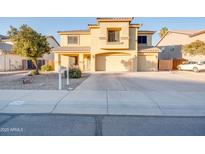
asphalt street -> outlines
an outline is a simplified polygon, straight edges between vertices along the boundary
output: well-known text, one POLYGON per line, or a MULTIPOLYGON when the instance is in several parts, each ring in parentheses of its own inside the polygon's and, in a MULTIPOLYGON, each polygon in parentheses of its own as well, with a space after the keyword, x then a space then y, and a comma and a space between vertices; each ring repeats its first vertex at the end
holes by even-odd
POLYGON ((205 135, 205 117, 192 117, 156 116, 136 116, 98 115, 79 115, 57 114, 0 114, 0 135, 3 136, 201 136, 205 135))

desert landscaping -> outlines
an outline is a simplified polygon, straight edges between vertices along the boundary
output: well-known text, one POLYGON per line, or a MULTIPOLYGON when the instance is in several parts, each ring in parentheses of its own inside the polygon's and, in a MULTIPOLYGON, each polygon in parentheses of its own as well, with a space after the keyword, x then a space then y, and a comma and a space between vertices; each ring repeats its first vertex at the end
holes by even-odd
MULTIPOLYGON (((28 71, 26 72, 22 72, 14 74, 1 74, 0 77, 0 89, 15 90, 57 90, 58 88, 58 74, 54 72, 49 72, 41 73, 41 75, 27 76, 28 72, 28 71), (24 84, 23 81, 25 78, 29 80, 29 82, 24 84)), ((70 83, 69 88, 74 89, 81 83, 86 79, 88 78, 89 74, 87 73, 83 73, 81 78, 74 79, 70 79, 70 83)), ((65 90, 69 87, 66 84, 66 78, 64 77, 62 77, 62 89, 65 90)))

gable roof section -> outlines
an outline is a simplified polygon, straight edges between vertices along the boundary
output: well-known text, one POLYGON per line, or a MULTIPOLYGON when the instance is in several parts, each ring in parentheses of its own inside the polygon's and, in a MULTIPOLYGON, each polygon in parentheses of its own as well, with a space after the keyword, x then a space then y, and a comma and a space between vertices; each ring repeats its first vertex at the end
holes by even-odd
POLYGON ((187 36, 192 37, 205 33, 205 29, 203 30, 169 30, 159 41, 156 45, 156 46, 166 37, 168 33, 175 33, 185 35, 189 35, 187 36))
POLYGON ((3 35, 1 35, 0 33, 0 39, 8 39, 10 37, 3 35))
POLYGON ((60 46, 60 45, 56 39, 54 38, 56 37, 49 35, 51 36, 46 36, 46 38, 50 38, 50 39, 54 40, 57 45, 60 46))
POLYGON ((190 35, 192 37, 205 33, 205 29, 198 31, 190 35))
POLYGON ((11 52, 12 48, 12 45, 7 43, 1 42, 0 43, 0 50, 2 50, 4 52, 11 52))

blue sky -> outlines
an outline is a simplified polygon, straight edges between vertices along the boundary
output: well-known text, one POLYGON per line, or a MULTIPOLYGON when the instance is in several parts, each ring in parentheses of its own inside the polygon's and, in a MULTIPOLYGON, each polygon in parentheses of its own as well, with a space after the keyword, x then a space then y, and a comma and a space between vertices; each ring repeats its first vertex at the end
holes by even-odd
MULTIPOLYGON (((6 35, 8 30, 9 30, 10 25, 15 26, 13 27, 18 27, 23 24, 27 24, 33 28, 37 31, 45 35, 53 35, 59 42, 59 37, 57 33, 57 31, 69 30, 82 29, 87 29, 87 25, 90 24, 95 24, 96 22, 95 17, 66 17, 68 18, 62 17, 64 18, 58 17, 44 17, 40 18, 40 17, 36 18, 32 17, 21 18, 13 17, 0 17, 0 34, 6 35)), ((187 30, 201 29, 205 29, 205 18, 191 18, 185 17, 187 18, 174 17, 170 18, 162 17, 138 17, 134 18, 133 23, 140 23, 144 25, 141 28, 141 30, 153 30, 158 31, 154 34, 153 39, 153 45, 155 45, 159 39, 158 33, 161 28, 162 27, 166 26, 170 30, 178 30, 182 29, 187 30)))

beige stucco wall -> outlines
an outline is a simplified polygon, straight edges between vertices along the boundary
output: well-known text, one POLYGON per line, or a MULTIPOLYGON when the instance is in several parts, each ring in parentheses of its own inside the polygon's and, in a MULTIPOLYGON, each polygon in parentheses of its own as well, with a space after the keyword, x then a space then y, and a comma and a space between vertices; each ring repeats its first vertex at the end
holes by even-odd
POLYGON ((20 56, 13 54, 4 54, 0 55, 0 71, 7 71, 18 70, 22 69, 22 59, 24 59, 20 56))
POLYGON ((63 34, 65 35, 60 35, 60 46, 64 47, 69 46, 91 46, 91 45, 90 41, 91 43, 90 35, 84 35, 86 34, 80 35, 81 34, 75 35, 72 36, 76 36, 80 39, 79 40, 78 44, 68 44, 68 36, 71 36, 69 34, 67 35, 63 34))
POLYGON ((139 53, 138 56, 138 71, 157 71, 158 69, 158 59, 157 57, 158 53, 139 53))
POLYGON ((99 25, 100 25, 99 32, 100 30, 100 35, 99 48, 106 49, 129 49, 129 22, 100 22, 99 25), (120 31, 120 42, 107 42, 108 38, 108 32, 107 34, 108 29, 119 29, 120 31))
POLYGON ((100 45, 100 40, 99 39, 100 35, 100 31, 99 28, 92 28, 90 31, 91 38, 90 36, 91 40, 91 55, 93 52, 93 55, 96 51, 100 50, 99 43, 100 45))
POLYGON ((137 42, 138 38, 138 29, 136 28, 129 28, 129 37, 130 35, 129 42, 129 49, 132 50, 137 50, 138 48, 138 40, 137 42))
MULTIPOLYGON (((90 30, 90 34, 88 35, 83 34, 73 35, 74 36, 78 36, 79 38, 79 44, 73 45, 74 44, 68 45, 68 35, 70 34, 66 35, 64 34, 60 36, 61 39, 60 44, 62 47, 77 46, 90 46, 92 52, 99 51, 103 51, 112 49, 129 50, 134 50, 138 49, 137 36, 138 38, 138 28, 129 28, 129 22, 100 22, 100 27, 98 28, 91 28, 90 30), (120 42, 118 43, 108 43, 107 40, 107 30, 111 28, 111 29, 114 28, 120 29, 120 42)), ((148 40, 150 40, 149 37, 148 40)), ((150 43, 152 42, 150 41, 149 41, 150 43)))
POLYGON ((54 69, 57 73, 58 69, 59 64, 58 66, 59 62, 60 63, 62 67, 66 68, 68 65, 69 62, 69 66, 72 67, 75 65, 75 60, 74 56, 78 56, 76 54, 74 55, 67 55, 56 53, 54 53, 54 69))
POLYGON ((137 39, 138 35, 138 28, 129 28, 129 23, 127 22, 115 22, 113 23, 107 22, 105 23, 100 23, 100 28, 91 28, 90 32, 91 46, 91 54, 96 54, 108 52, 111 53, 114 51, 115 52, 127 52, 131 54, 135 54, 137 53, 138 45, 137 39), (107 43, 107 29, 112 28, 116 27, 114 28, 119 28, 121 29, 120 34, 120 43, 112 43, 114 44, 107 43))

